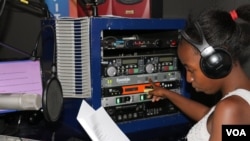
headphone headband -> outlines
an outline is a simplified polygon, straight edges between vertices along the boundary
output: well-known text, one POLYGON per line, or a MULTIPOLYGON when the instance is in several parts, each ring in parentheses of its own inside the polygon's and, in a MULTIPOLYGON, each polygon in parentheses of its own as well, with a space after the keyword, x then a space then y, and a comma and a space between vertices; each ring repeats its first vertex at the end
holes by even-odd
POLYGON ((190 38, 189 34, 188 36, 187 34, 184 30, 182 31, 181 32, 182 37, 185 37, 183 38, 195 47, 200 51, 202 57, 206 57, 209 56, 215 52, 214 48, 208 44, 203 33, 203 31, 202 31, 200 26, 198 22, 195 22, 194 24, 197 30, 199 35, 202 39, 202 41, 203 42, 199 43, 190 38))
POLYGON ((197 31, 199 35, 202 38, 202 42, 197 42, 190 38, 185 31, 181 31, 181 34, 184 39, 200 51, 201 56, 200 63, 200 67, 203 73, 208 77, 213 79, 217 79, 222 78, 226 76, 230 73, 232 66, 232 60, 231 56, 227 51, 222 48, 215 48, 208 44, 203 33, 201 28, 198 22, 195 22, 194 24, 197 31))

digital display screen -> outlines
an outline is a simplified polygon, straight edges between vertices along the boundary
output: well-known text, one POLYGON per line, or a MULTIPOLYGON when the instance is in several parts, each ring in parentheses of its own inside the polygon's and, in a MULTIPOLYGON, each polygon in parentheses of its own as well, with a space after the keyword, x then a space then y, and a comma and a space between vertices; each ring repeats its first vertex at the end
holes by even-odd
POLYGON ((122 64, 132 64, 137 63, 137 59, 124 59, 123 61, 122 59, 122 64))
POLYGON ((160 57, 159 60, 161 62, 173 61, 173 57, 160 57))
POLYGON ((138 89, 138 87, 134 87, 130 88, 126 88, 125 91, 128 92, 133 91, 137 91, 138 89))

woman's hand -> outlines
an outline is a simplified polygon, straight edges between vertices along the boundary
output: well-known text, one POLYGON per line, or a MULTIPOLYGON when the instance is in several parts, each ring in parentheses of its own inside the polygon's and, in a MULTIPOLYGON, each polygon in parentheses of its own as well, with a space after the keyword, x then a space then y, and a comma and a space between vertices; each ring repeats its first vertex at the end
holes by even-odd
POLYGON ((148 91, 148 98, 151 98, 153 103, 154 102, 161 100, 160 99, 166 98, 166 94, 168 90, 162 87, 155 85, 155 84, 150 78, 149 81, 150 82, 153 89, 150 91, 148 91))

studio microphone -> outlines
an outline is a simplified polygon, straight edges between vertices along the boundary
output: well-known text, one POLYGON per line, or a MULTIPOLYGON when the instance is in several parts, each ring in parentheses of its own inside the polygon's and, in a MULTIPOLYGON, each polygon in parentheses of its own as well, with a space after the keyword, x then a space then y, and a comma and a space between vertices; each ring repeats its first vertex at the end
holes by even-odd
POLYGON ((0 94, 0 109, 18 110, 39 110, 42 106, 42 99, 41 95, 37 94, 25 93, 4 93, 0 94))

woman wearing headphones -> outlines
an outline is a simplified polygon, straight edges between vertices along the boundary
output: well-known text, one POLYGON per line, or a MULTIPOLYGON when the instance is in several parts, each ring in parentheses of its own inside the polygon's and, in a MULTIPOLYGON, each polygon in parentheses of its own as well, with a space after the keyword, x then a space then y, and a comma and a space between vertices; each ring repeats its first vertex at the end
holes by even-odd
POLYGON ((242 66, 248 66, 244 61, 248 55, 239 56, 250 49, 250 37, 243 28, 249 27, 249 25, 244 26, 236 22, 236 19, 239 18, 244 21, 250 22, 250 5, 244 5, 230 12, 218 10, 210 10, 203 13, 193 22, 187 24, 185 30, 181 32, 182 38, 178 47, 178 56, 181 62, 184 66, 186 70, 186 79, 197 92, 202 92, 209 95, 218 93, 219 91, 222 95, 222 98, 216 105, 211 108, 204 105, 191 99, 186 98, 181 95, 161 87, 157 86, 150 80, 154 90, 149 91, 149 95, 154 103, 162 98, 167 98, 181 110, 185 114, 195 121, 197 121, 195 125, 191 128, 186 137, 188 141, 222 141, 222 125, 250 125, 250 82, 242 66), (246 48, 247 44, 249 48, 246 48))

